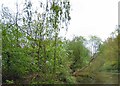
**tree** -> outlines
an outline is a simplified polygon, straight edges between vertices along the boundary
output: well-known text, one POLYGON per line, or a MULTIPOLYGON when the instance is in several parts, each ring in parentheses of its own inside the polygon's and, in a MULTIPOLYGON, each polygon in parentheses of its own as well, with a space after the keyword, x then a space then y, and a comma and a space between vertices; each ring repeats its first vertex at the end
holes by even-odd
MULTIPOLYGON (((67 76, 65 77, 70 76, 69 69, 68 64, 69 62, 64 63, 67 58, 68 60, 68 55, 64 47, 64 43, 61 38, 60 40, 59 33, 62 27, 63 28, 67 30, 70 19, 70 2, 66 0, 66 1, 51 0, 51 1, 46 0, 45 2, 41 1, 40 2, 40 6, 39 8, 43 10, 40 13, 37 9, 35 12, 32 8, 32 2, 27 0, 26 0, 23 8, 23 14, 19 13, 18 6, 20 5, 16 4, 16 8, 17 10, 15 14, 9 12, 9 10, 7 7, 3 7, 2 15, 3 21, 1 18, 2 23, 1 26, 3 29, 2 33, 3 37, 2 39, 4 43, 2 46, 4 48, 2 52, 3 56, 3 67, 4 75, 3 73, 4 79, 4 83, 6 79, 16 78, 14 77, 18 76, 16 77, 21 77, 32 72, 38 72, 38 76, 36 76, 33 80, 40 76, 41 75, 45 78, 41 79, 40 83, 48 81, 47 77, 52 75, 52 79, 50 78, 51 81, 57 79, 58 75, 62 73, 62 74, 67 76), (64 70, 64 73, 63 71, 59 72, 60 69, 64 70), (62 68, 64 64, 65 68, 62 68), (63 55, 59 55, 61 54, 61 51, 63 55), (19 69, 16 67, 19 66, 19 69)), ((72 82, 72 81, 70 77, 70 82, 72 82)), ((69 79, 65 79, 68 80, 69 82, 69 79)))
POLYGON ((89 50, 85 47, 84 43, 86 42, 85 37, 84 39, 81 35, 80 37, 76 37, 71 41, 68 42, 68 49, 69 57, 72 58, 73 62, 71 66, 71 68, 73 71, 73 72, 77 69, 79 69, 86 65, 87 65, 87 64, 89 61, 90 55, 89 57, 90 53, 89 55, 89 50))
POLYGON ((91 52, 92 57, 96 52, 97 54, 98 50, 99 49, 102 42, 102 41, 99 37, 95 36, 90 36, 89 44, 91 52))
POLYGON ((2 43, 3 41, 2 46, 2 60, 3 72, 4 70, 3 75, 3 81, 4 83, 6 79, 10 80, 12 80, 10 79, 15 80, 15 78, 20 78, 24 75, 25 75, 29 72, 32 67, 32 65, 30 69, 29 65, 31 64, 31 59, 27 57, 26 49, 22 47, 24 46, 21 44, 25 41, 23 40, 25 35, 24 35, 20 29, 19 25, 18 24, 19 17, 18 16, 18 11, 17 11, 15 16, 10 13, 8 8, 7 7, 3 7, 2 10, 2 16, 0 17, 2 17, 0 24, 1 22, 0 28, 2 28, 2 43), (14 19, 15 17, 15 21, 14 19))

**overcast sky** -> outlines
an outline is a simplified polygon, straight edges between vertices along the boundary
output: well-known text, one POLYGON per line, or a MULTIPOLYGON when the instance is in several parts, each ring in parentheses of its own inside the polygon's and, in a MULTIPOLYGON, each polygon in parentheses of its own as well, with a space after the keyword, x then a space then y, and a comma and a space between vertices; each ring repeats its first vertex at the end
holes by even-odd
POLYGON ((107 38, 111 32, 115 30, 116 26, 118 23, 118 1, 120 0, 71 0, 73 11, 72 9, 71 15, 72 19, 71 22, 67 36, 70 37, 72 37, 72 34, 86 36, 92 35, 96 35, 103 39, 103 40, 107 38))
MULTIPOLYGON (((95 35, 98 36, 104 40, 110 35, 110 33, 116 29, 116 25, 118 24, 118 1, 120 0, 70 0, 71 2, 71 18, 72 18, 70 23, 68 31, 66 36, 68 36, 66 37, 70 39, 74 36, 73 35, 81 36, 79 35, 87 37, 91 35, 95 35)), ((10 9, 15 10, 14 7, 15 9, 15 4, 16 0, 0 0, 0 6, 3 2, 4 5, 9 7, 10 9)), ((38 5, 37 0, 32 0, 34 3, 34 7, 37 3, 38 5)), ((22 5, 24 0, 18 0, 18 2, 22 5)))

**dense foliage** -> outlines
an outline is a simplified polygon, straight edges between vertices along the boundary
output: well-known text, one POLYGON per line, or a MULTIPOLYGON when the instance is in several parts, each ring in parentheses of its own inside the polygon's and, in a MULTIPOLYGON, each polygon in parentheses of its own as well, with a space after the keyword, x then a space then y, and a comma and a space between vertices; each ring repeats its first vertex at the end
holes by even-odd
POLYGON ((110 71, 118 72, 118 66, 119 68, 118 62, 119 64, 118 53, 119 52, 118 49, 119 49, 118 46, 118 36, 114 38, 111 37, 106 40, 103 44, 100 49, 99 56, 99 58, 103 59, 104 63, 101 69, 103 70, 110 71))
POLYGON ((0 52, 2 52, 2 71, 3 83, 13 84, 14 83, 33 84, 56 83, 79 83, 77 79, 73 74, 77 73, 76 71, 80 70, 94 72, 99 72, 103 71, 107 72, 111 71, 112 72, 117 72, 118 66, 120 62, 118 62, 118 56, 119 50, 118 46, 120 38, 118 34, 114 33, 116 37, 109 37, 106 41, 102 42, 100 38, 96 36, 91 36, 89 40, 81 36, 77 37, 75 37, 71 40, 67 40, 64 38, 59 36, 61 29, 65 29, 67 31, 70 20, 71 19, 70 14, 70 1, 66 0, 67 1, 57 0, 46 0, 45 2, 41 1, 40 2, 40 7, 37 8, 41 9, 41 11, 37 10, 33 10, 31 1, 29 1, 25 0, 25 2, 23 8, 22 13, 18 10, 19 8, 18 2, 16 5, 16 13, 12 13, 8 7, 4 7, 4 5, 2 5, 2 10, 0 18, 0 33, 3 35, 0 35, 0 44, 2 41, 2 45, 0 45, 0 52))
POLYGON ((69 58, 71 58, 73 62, 72 62, 71 66, 70 66, 74 73, 76 69, 79 69, 88 64, 88 63, 90 59, 90 52, 85 46, 85 45, 87 41, 86 39, 81 36, 80 37, 76 37, 72 39, 74 40, 68 42, 68 51, 67 49, 69 56, 68 54, 69 58))
POLYGON ((74 78, 70 75, 70 71, 69 64, 71 64, 65 46, 66 45, 64 41, 58 36, 60 31, 61 27, 66 29, 70 19, 69 11, 70 9, 70 2, 68 1, 56 1, 58 0, 50 1, 46 0, 45 4, 42 0, 40 3, 40 7, 38 7, 44 11, 40 12, 36 9, 34 13, 32 10, 32 4, 31 2, 26 0, 25 2, 24 9, 23 13, 19 13, 19 11, 18 2, 16 5, 16 13, 14 16, 11 12, 8 7, 6 7, 2 6, 1 20, 0 24, 0 28, 2 28, 2 54, 3 72, 3 82, 6 83, 10 83, 8 82, 12 80, 16 82, 16 77, 19 81, 19 79, 23 79, 28 76, 31 75, 29 82, 25 81, 25 83, 32 83, 36 84, 41 83, 59 83, 66 82, 68 83, 75 82, 74 78))

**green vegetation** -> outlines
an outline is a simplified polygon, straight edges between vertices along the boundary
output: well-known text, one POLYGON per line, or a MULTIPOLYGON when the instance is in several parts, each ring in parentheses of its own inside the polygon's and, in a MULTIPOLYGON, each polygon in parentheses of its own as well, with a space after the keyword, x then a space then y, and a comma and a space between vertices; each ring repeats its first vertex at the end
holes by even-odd
POLYGON ((118 71, 120 65, 120 61, 118 59, 119 54, 120 50, 119 46, 120 36, 117 32, 118 29, 111 34, 115 36, 108 37, 110 38, 106 39, 103 43, 100 38, 96 36, 91 36, 89 40, 81 36, 77 37, 75 37, 71 40, 66 40, 66 38, 60 37, 59 34, 61 29, 65 29, 67 31, 70 19, 70 2, 66 0, 67 1, 49 0, 51 1, 46 0, 46 3, 40 2, 40 7, 38 8, 42 9, 42 13, 37 10, 33 11, 32 8, 32 4, 31 2, 26 0, 24 6, 23 13, 19 13, 19 7, 17 3, 16 6, 16 10, 17 8, 15 15, 11 12, 9 8, 7 7, 2 6, 2 10, 0 20, 0 28, 2 28, 2 38, 0 35, 0 42, 2 42, 2 45, 0 45, 0 48, 2 48, 2 78, 3 84, 64 84, 69 83, 67 84, 84 83, 107 83, 111 82, 115 83, 117 82, 112 79, 116 79, 118 71), (106 80, 108 81, 102 82, 108 78, 111 77, 113 78, 106 80))

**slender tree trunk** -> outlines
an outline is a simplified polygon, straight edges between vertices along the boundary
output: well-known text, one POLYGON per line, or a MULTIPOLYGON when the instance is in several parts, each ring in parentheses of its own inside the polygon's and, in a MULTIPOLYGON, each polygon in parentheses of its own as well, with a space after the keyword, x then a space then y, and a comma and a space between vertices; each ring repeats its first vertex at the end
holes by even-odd
POLYGON ((17 22, 18 18, 18 3, 16 3, 16 11, 17 9, 16 16, 15 23, 17 30, 17 47, 19 47, 19 46, 18 37, 19 39, 18 30, 18 20, 17 22))
POLYGON ((54 55, 54 67, 53 72, 55 75, 56 71, 56 54, 57 42, 57 32, 55 35, 55 42, 54 55))
POLYGON ((39 41, 38 48, 39 46, 38 51, 38 66, 40 70, 40 52, 41 44, 39 39, 39 41))
POLYGON ((43 68, 45 75, 45 80, 47 78, 46 73, 47 73, 47 69, 46 60, 47 60, 46 55, 46 48, 45 43, 43 46, 44 50, 43 48, 44 52, 44 68, 43 68))

